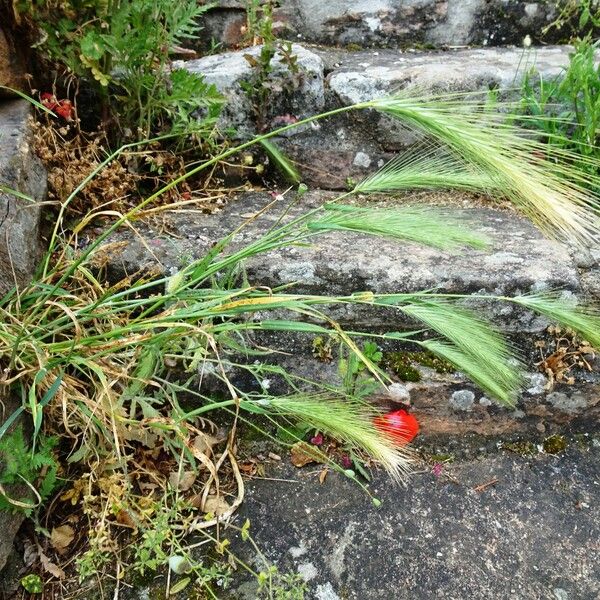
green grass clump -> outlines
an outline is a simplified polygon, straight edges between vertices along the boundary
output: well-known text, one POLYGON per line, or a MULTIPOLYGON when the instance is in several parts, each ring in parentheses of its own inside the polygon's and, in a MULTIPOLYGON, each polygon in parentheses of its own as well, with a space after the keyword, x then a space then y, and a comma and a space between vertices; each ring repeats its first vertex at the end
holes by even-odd
MULTIPOLYGON (((597 161, 600 155, 600 67, 596 58, 599 46, 588 39, 576 41, 575 50, 571 53, 569 66, 560 75, 550 79, 545 79, 533 71, 526 74, 521 91, 521 101, 515 111, 515 119, 525 118, 529 127, 538 131, 549 147, 567 151, 573 154, 573 161, 581 171, 589 176, 589 186, 598 193, 597 180, 599 173, 597 161)), ((581 181, 586 186, 586 180, 581 181)))
MULTIPOLYGON (((367 209, 343 201, 350 195, 390 192, 414 186, 419 169, 419 152, 407 162, 398 161, 328 203, 291 217, 289 205, 271 228, 243 247, 230 244, 243 225, 215 244, 207 254, 168 276, 129 278, 112 286, 98 276, 97 264, 105 262, 112 232, 131 224, 144 208, 186 179, 251 146, 295 127, 345 110, 378 109, 431 134, 438 141, 422 155, 422 175, 430 187, 463 188, 458 180, 464 177, 470 188, 508 197, 548 231, 561 234, 579 245, 588 246, 598 229, 597 198, 580 186, 568 153, 559 151, 540 161, 533 152, 540 147, 488 112, 479 112, 473 99, 457 96, 449 99, 397 96, 328 112, 255 138, 201 163, 153 194, 113 222, 95 241, 81 249, 78 236, 102 212, 88 214, 66 234, 65 213, 69 204, 103 166, 87 177, 61 205, 46 255, 35 278, 26 287, 15 288, 0 299, 0 394, 21 398, 21 405, 8 422, 26 414, 31 420, 34 446, 41 452, 43 435, 61 435, 62 463, 73 473, 70 487, 61 497, 82 505, 98 545, 90 544, 89 573, 106 559, 105 540, 115 536, 118 518, 151 537, 152 519, 145 485, 150 485, 187 506, 167 540, 149 539, 159 562, 169 555, 163 544, 175 552, 187 532, 202 531, 219 552, 226 553, 225 542, 209 537, 208 529, 231 517, 244 498, 244 483, 236 457, 235 434, 239 420, 258 428, 266 420, 284 428, 300 422, 322 432, 354 456, 372 457, 397 480, 405 478, 412 464, 412 452, 376 430, 373 419, 379 414, 360 383, 386 385, 390 381, 378 366, 382 357, 378 345, 393 341, 414 345, 471 378, 485 393, 510 407, 517 402, 523 380, 523 364, 518 351, 490 321, 463 304, 473 297, 491 304, 516 304, 570 327, 596 348, 600 348, 598 310, 576 305, 558 294, 508 296, 447 294, 434 290, 381 294, 362 289, 346 296, 298 294, 288 285, 272 290, 249 282, 243 273, 246 261, 277 249, 308 244, 331 231, 386 237, 403 245, 409 241, 457 253, 463 248, 485 249, 486 241, 445 209, 404 206, 367 209), (336 340, 346 383, 340 387, 312 381, 262 359, 267 349, 257 347, 250 336, 256 332, 284 332, 336 340), (391 321, 408 322, 405 331, 347 331, 328 312, 331 307, 346 308, 351 305, 389 311, 391 321), (272 377, 282 379, 290 391, 280 397, 269 392, 272 377), (229 374, 242 371, 258 384, 250 391, 229 374), (228 418, 229 430, 220 437, 216 417, 228 418), (231 486, 223 503, 221 476, 225 470, 231 486), (206 380, 221 385, 218 397, 206 380)), ((331 359, 325 343, 314 351, 327 361, 331 359)), ((18 473, 27 475, 28 463, 15 463, 18 473)), ((11 441, 3 427, 0 440, 11 441)), ((105 166, 119 154, 119 150, 104 161, 105 166)))

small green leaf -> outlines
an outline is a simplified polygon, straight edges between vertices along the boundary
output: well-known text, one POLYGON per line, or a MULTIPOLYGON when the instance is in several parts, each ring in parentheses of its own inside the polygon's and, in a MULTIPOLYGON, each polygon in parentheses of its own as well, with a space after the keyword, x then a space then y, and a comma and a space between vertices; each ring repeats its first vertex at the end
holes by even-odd
POLYGON ((261 143, 264 148, 277 167, 288 180, 293 183, 300 183, 300 176, 296 168, 290 160, 274 143, 269 140, 262 140, 261 143))
POLYGON ((250 520, 246 519, 240 531, 241 535, 243 541, 247 541, 249 538, 250 520))
POLYGON ((586 26, 590 19, 591 15, 589 10, 590 9, 586 7, 583 11, 580 16, 579 23, 579 27, 582 28, 586 26))
POLYGON ((81 39, 80 46, 82 54, 88 58, 97 61, 104 55, 104 44, 102 39, 98 33, 94 31, 90 31, 81 39))
POLYGON ((168 595, 173 596, 184 590, 190 583, 191 582, 191 578, 189 577, 185 577, 179 581, 173 586, 172 586, 168 595))
POLYGON ((35 594, 39 594, 43 592, 43 584, 41 579, 39 575, 35 574, 30 574, 23 577, 20 582, 23 587, 28 593, 35 594))

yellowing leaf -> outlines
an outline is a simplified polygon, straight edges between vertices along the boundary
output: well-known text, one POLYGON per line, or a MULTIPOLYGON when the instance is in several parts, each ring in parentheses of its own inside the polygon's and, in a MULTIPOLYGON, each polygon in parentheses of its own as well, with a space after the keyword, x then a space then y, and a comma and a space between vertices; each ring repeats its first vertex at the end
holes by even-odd
POLYGON ((169 476, 169 482, 172 487, 177 490, 184 492, 190 489, 194 484, 196 480, 196 473, 193 471, 185 471, 180 474, 177 470, 177 472, 172 472, 169 476))
POLYGON ((51 533, 50 541, 53 548, 61 555, 65 554, 75 535, 74 529, 69 525, 62 525, 62 526, 54 528, 51 533))
POLYGON ((217 516, 221 516, 230 509, 230 505, 220 496, 212 495, 208 496, 204 506, 204 513, 211 513, 217 516))

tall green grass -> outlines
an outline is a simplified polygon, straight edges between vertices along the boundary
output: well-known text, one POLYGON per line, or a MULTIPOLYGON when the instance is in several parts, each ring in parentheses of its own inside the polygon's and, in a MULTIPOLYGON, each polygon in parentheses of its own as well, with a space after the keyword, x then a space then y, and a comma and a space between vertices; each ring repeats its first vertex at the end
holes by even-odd
MULTIPOLYGON (((381 338, 411 340, 454 364, 493 397, 511 407, 517 400, 522 377, 519 355, 494 325, 462 306, 462 297, 425 291, 413 294, 375 295, 366 290, 350 296, 303 295, 249 285, 234 277, 247 259, 293 244, 306 243, 329 231, 353 231, 447 249, 485 246, 486 240, 454 221, 449 211, 429 207, 367 208, 341 202, 351 194, 378 194, 419 187, 476 190, 510 199, 546 231, 586 246, 597 241, 599 200, 581 186, 566 151, 547 149, 538 157, 540 146, 534 138, 504 123, 501 115, 479 110, 475 97, 417 98, 397 96, 328 112, 248 141, 204 162, 159 190, 112 224, 85 250, 74 250, 81 225, 64 235, 64 216, 70 202, 93 174, 63 202, 49 247, 37 277, 26 288, 12 290, 0 302, 0 362, 3 393, 16 394, 23 402, 18 412, 30 414, 36 435, 44 430, 57 431, 69 442, 69 460, 77 463, 114 455, 124 470, 130 468, 134 449, 147 435, 157 436, 171 453, 189 456, 185 432, 200 426, 201 420, 227 405, 251 418, 255 412, 302 419, 343 442, 378 459, 395 478, 402 478, 409 468, 410 452, 373 430, 373 407, 339 389, 318 396, 298 390, 292 397, 272 398, 267 389, 250 396, 227 378, 233 352, 239 352, 248 330, 330 332, 383 383, 382 375, 362 352, 355 339, 370 332, 344 332, 327 314, 328 306, 353 304, 376 305, 401 312, 415 324, 409 331, 379 334, 381 338), (228 248, 234 232, 174 276, 128 280, 111 287, 97 277, 92 264, 113 231, 129 222, 162 194, 192 175, 248 147, 300 124, 347 110, 377 109, 432 136, 434 141, 357 184, 353 192, 275 226, 241 250, 228 248), (207 366, 225 385, 229 397, 217 399, 201 391, 198 409, 182 413, 176 388, 168 382, 173 369, 204 372, 207 366)), ((599 345, 597 312, 574 306, 556 296, 495 297, 486 295, 487 302, 516 303, 571 327, 595 345, 599 345)))

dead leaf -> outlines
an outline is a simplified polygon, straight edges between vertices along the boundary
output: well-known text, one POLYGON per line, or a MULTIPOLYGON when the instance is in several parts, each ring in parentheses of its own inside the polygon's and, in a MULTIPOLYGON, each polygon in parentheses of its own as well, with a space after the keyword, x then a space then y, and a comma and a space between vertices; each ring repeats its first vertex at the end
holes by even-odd
POLYGON ((256 460, 255 462, 253 459, 238 464, 239 468, 241 472, 248 476, 252 476, 256 474, 257 468, 256 460))
POLYGON ((23 563, 24 567, 28 569, 32 567, 37 561, 39 556, 40 547, 36 544, 29 538, 22 539, 23 551, 23 563))
POLYGON ((52 546, 60 555, 64 555, 75 536, 75 530, 69 525, 62 525, 62 526, 54 528, 51 533, 50 541, 52 546))
POLYGON ((292 446, 290 451, 291 455, 291 461, 293 465, 299 468, 314 462, 319 463, 323 463, 324 461, 322 454, 311 445, 305 442, 301 441, 296 443, 292 446))
POLYGON ((216 516, 221 516, 230 509, 230 506, 221 496, 211 495, 207 497, 204 507, 204 512, 213 514, 216 516))
POLYGON ((325 481, 328 474, 329 470, 328 468, 324 468, 320 473, 319 476, 319 480, 320 484, 323 484, 325 481))
POLYGON ((48 558, 42 551, 40 546, 38 544, 38 553, 41 565, 44 570, 51 575, 59 579, 65 579, 65 572, 48 558))
POLYGON ((129 441, 135 441, 139 442, 148 448, 153 449, 157 447, 158 437, 157 435, 143 428, 135 427, 124 428, 123 437, 129 441))
POLYGON ((169 482, 172 487, 177 490, 184 492, 189 490, 194 484, 196 480, 196 473, 193 471, 185 471, 180 474, 177 470, 177 472, 172 472, 169 476, 169 482))
POLYGON ((137 529, 136 524, 132 516, 129 511, 125 510, 119 510, 116 515, 116 519, 118 524, 128 527, 132 529, 137 529))

